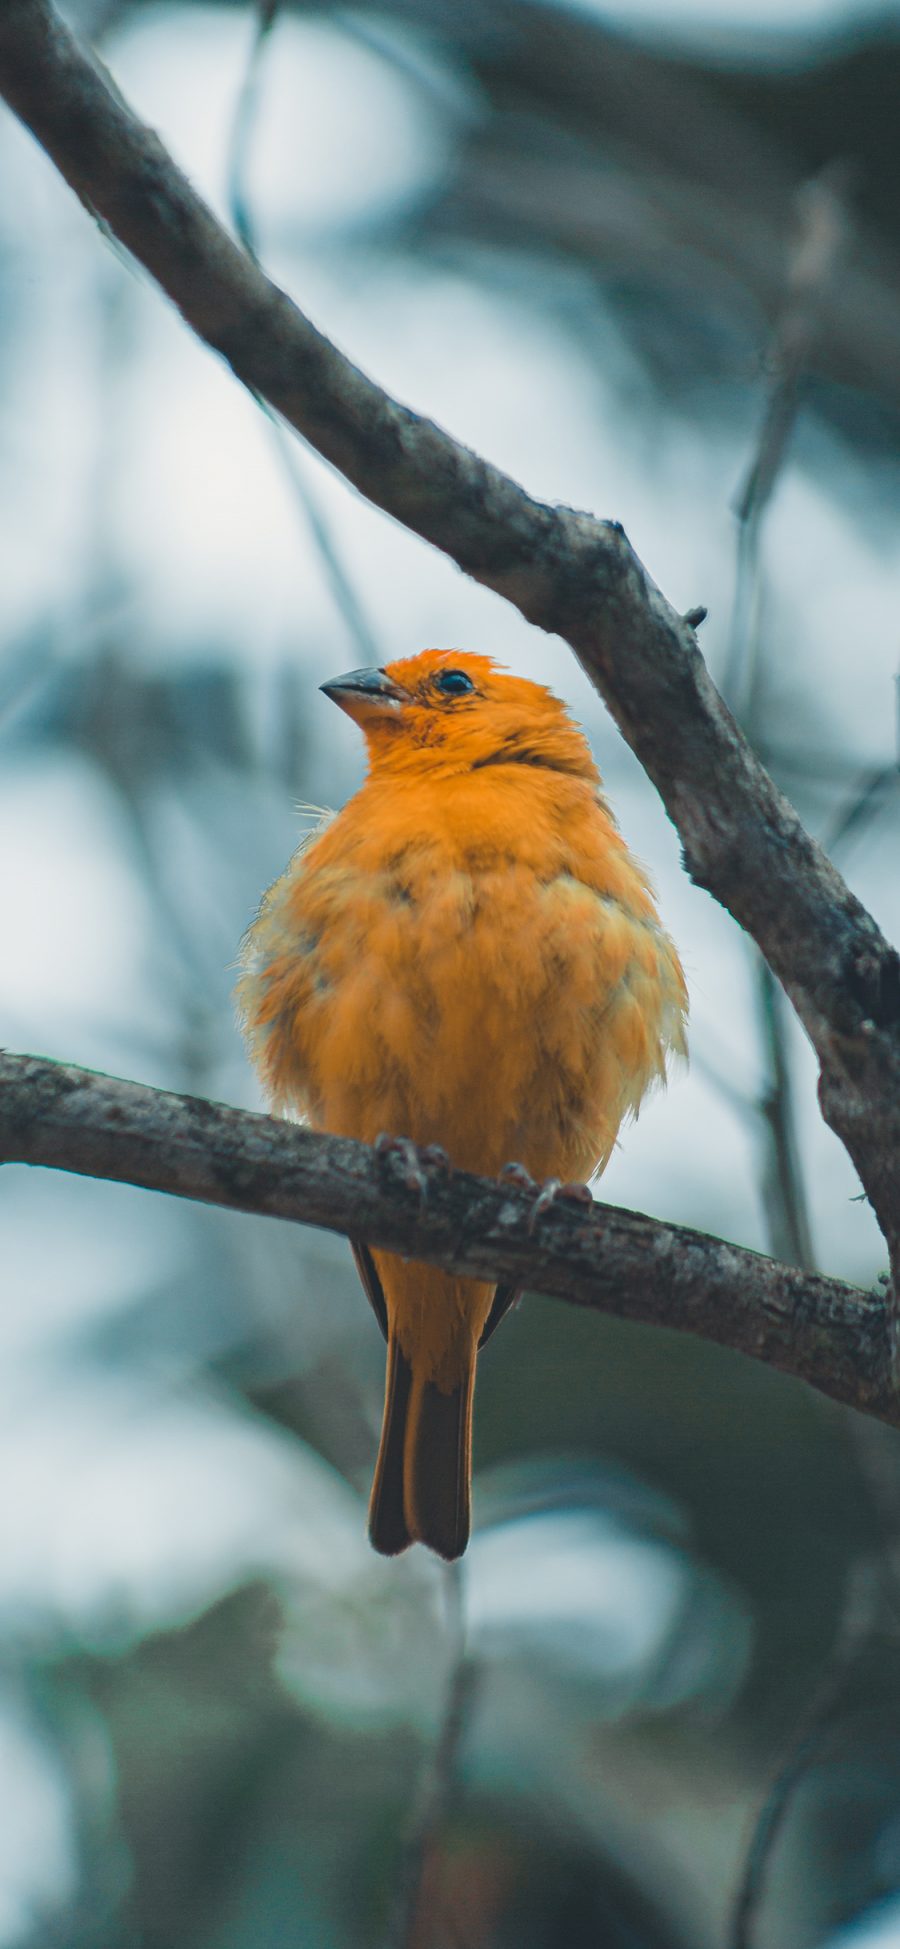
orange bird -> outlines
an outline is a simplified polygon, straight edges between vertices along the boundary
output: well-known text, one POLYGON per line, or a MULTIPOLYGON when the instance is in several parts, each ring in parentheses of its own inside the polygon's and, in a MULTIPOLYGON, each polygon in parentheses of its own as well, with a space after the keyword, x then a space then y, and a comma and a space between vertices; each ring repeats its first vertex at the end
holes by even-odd
MULTIPOLYGON (((249 1050, 273 1108, 301 1113, 318 1129, 373 1143, 382 1132, 400 1133, 420 1145, 440 1145, 458 1167, 492 1176, 515 1159, 536 1179, 585 1180, 607 1164, 621 1124, 664 1073, 669 1050, 683 1051, 687 996, 677 952, 658 920, 647 878, 617 831, 585 736, 549 689, 504 672, 484 655, 430 650, 380 669, 357 671, 321 687, 365 732, 370 769, 362 788, 302 846, 267 894, 244 943, 238 1003, 249 1050)), ((472 1399, 477 1352, 518 1293, 413 1262, 359 1243, 353 1245, 358 1269, 388 1344, 384 1422, 368 1517, 374 1548, 391 1556, 419 1539, 450 1560, 464 1552, 470 1529, 472 1399)))

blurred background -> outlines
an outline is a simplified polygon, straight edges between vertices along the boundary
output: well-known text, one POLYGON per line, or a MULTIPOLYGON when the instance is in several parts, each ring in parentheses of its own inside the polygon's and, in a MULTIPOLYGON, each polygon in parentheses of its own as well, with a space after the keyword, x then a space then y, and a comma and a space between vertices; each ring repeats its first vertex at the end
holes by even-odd
MULTIPOLYGON (((482 1361, 476 1431, 476 1537, 458 1576, 419 1552, 387 1565, 365 1543, 365 1506, 380 1417, 383 1346, 340 1239, 12 1166, 2 1175, 4 1301, 0 1315, 0 1949, 494 1949, 796 1949, 900 1944, 900 1451, 896 1437, 725 1351, 528 1298, 482 1361)), ((900 5, 836 0, 385 0, 352 8, 82 0, 67 10, 212 204, 323 329, 382 382, 545 496, 621 519, 654 577, 680 608, 709 605, 701 646, 749 736, 887 933, 899 938, 897 699, 900 476, 900 5)), ((602 1195, 873 1286, 886 1256, 846 1156, 817 1116, 814 1060, 750 943, 681 872, 676 834, 569 653, 362 502, 264 414, 91 223, 33 143, 0 114, 0 474, 4 515, 0 652, 0 1036, 5 1044, 249 1106, 259 1103, 231 1015, 235 951, 258 900, 321 805, 339 805, 362 777, 359 734, 316 690, 327 676, 433 645, 479 648, 559 689, 586 725, 627 838, 650 867, 692 987, 692 1064, 624 1135, 602 1195)))

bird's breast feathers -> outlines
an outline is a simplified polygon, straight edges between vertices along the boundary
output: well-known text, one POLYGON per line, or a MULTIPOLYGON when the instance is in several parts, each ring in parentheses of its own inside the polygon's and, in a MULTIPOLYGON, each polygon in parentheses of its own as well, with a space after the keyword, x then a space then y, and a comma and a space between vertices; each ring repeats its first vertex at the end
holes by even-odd
POLYGON ((371 783, 296 858, 270 890, 245 944, 240 1004, 252 1050, 276 1105, 298 1111, 329 1130, 371 1141, 382 1128, 443 1145, 459 1166, 490 1173, 515 1156, 537 1176, 588 1176, 607 1161, 623 1116, 636 1112, 647 1087, 664 1077, 667 1052, 684 1048, 685 987, 676 951, 658 922, 649 888, 593 786, 557 775, 537 786, 533 774, 503 778, 498 767, 493 778, 443 780, 440 789, 381 792, 371 783))

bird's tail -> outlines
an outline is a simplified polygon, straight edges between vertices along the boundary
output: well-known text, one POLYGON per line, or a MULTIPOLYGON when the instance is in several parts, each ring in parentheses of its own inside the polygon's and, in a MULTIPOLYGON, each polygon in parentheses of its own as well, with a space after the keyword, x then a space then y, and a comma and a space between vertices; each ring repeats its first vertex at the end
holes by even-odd
POLYGON ((395 1335, 389 1340, 383 1427, 369 1510, 369 1535, 376 1550, 385 1555, 396 1555, 417 1539, 448 1560, 456 1559, 464 1552, 470 1533, 472 1408, 476 1353, 474 1345, 459 1384, 448 1394, 415 1371, 402 1351, 395 1335))

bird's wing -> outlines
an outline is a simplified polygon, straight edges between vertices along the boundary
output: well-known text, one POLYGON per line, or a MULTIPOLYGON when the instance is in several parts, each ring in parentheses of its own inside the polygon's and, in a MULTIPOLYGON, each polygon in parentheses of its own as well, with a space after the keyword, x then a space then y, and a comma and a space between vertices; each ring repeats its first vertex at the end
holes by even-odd
POLYGON ((386 1303, 383 1288, 371 1252, 365 1244, 350 1240, 351 1248, 362 1284, 377 1319, 385 1340, 388 1341, 388 1321, 386 1303))
POLYGON ((491 1308, 479 1341, 479 1350, 484 1347, 509 1309, 517 1304, 522 1295, 523 1289, 510 1284, 497 1286, 491 1308))

